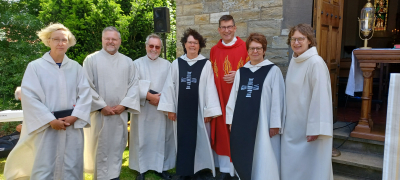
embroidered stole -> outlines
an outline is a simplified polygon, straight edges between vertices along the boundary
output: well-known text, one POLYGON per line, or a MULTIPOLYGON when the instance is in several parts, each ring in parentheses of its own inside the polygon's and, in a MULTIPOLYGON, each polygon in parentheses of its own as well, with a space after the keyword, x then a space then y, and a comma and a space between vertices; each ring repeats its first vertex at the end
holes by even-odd
POLYGON ((176 173, 182 176, 189 176, 194 174, 195 152, 196 146, 197 134, 199 94, 199 86, 201 73, 205 64, 208 60, 200 60, 191 66, 184 60, 178 57, 179 73, 179 93, 178 97, 177 120, 177 141, 178 145, 177 150, 176 173))
POLYGON ((233 116, 230 139, 231 159, 236 170, 242 180, 251 180, 254 149, 259 116, 261 96, 263 87, 263 83, 273 64, 264 66, 253 73, 249 68, 240 67, 240 80, 236 103, 233 116))

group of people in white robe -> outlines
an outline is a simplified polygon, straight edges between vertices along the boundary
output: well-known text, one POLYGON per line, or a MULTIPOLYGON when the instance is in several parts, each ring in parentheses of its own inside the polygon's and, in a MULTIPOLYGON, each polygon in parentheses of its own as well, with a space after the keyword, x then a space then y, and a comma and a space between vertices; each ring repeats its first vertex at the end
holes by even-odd
MULTIPOLYGON (((156 171, 164 180, 173 178, 167 171, 174 168, 180 179, 202 178, 197 172, 208 168, 215 178, 216 168, 221 166, 219 179, 224 180, 236 175, 243 180, 333 180, 331 158, 332 136, 332 107, 329 71, 322 58, 317 54, 315 34, 309 25, 301 24, 291 28, 287 42, 294 52, 285 81, 279 68, 266 58, 267 42, 265 35, 253 32, 245 42, 248 59, 236 72, 230 72, 224 80, 232 84, 228 102, 222 106, 227 108, 222 112, 219 96, 215 82, 217 67, 199 52, 206 46, 206 39, 195 30, 189 28, 184 32, 181 42, 184 51, 183 55, 171 63, 159 57, 162 47, 162 40, 158 35, 152 34, 147 37, 145 45, 147 54, 134 61, 130 58, 118 52, 121 41, 121 35, 115 27, 106 27, 102 33, 102 49, 87 56, 83 63, 83 67, 66 56, 67 49, 76 44, 76 39, 67 27, 56 22, 38 32, 38 36, 50 50, 37 60, 30 62, 26 69, 21 85, 22 105, 24 116, 20 140, 7 159, 4 172, 5 179, 31 179, 80 180, 84 179, 84 172, 93 174, 93 179, 102 180, 114 180, 119 179, 123 159, 122 155, 125 149, 128 138, 128 111, 130 115, 129 167, 138 172, 136 179, 145 179, 145 173, 150 170, 156 171), (211 146, 211 129, 210 122, 224 113, 225 123, 230 132, 230 156, 219 156, 211 146), (62 117, 56 116, 63 113, 62 117)), ((219 24, 231 24, 219 29, 223 46, 230 46, 243 40, 235 37, 236 28, 232 15, 223 15, 219 24)))

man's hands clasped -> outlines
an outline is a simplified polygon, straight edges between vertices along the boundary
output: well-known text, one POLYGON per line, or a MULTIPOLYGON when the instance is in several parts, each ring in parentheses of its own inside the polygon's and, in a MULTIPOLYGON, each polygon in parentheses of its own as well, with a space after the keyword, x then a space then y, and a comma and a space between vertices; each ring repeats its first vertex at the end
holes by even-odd
POLYGON ((156 94, 152 94, 148 92, 147 93, 146 99, 150 102, 149 103, 154 106, 158 106, 161 94, 161 93, 156 94))
POLYGON ((101 112, 104 116, 117 115, 121 114, 125 109, 126 111, 126 107, 121 105, 116 105, 118 106, 112 106, 114 107, 107 106, 103 108, 102 108, 101 112))

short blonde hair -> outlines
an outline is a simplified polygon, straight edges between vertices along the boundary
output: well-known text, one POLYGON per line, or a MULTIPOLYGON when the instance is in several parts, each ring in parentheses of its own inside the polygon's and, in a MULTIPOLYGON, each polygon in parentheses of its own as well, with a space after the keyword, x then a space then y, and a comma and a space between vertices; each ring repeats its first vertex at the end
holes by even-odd
POLYGON ((21 96, 21 87, 20 86, 16 88, 15 93, 15 98, 16 100, 20 100, 21 96))
POLYGON ((49 43, 49 39, 50 39, 52 33, 58 30, 62 30, 66 32, 67 32, 68 40, 68 47, 74 46, 76 43, 76 39, 69 29, 62 24, 60 23, 49 23, 51 24, 37 32, 37 34, 38 36, 47 47, 50 47, 49 43))

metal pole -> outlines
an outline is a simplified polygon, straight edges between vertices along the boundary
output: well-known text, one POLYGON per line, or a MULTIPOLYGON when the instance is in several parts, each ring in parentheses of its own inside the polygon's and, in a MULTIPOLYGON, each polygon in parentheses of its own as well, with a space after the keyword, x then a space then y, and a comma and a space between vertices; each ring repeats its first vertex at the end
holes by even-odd
POLYGON ((166 48, 166 33, 163 33, 163 40, 164 54, 164 59, 167 59, 166 48))

